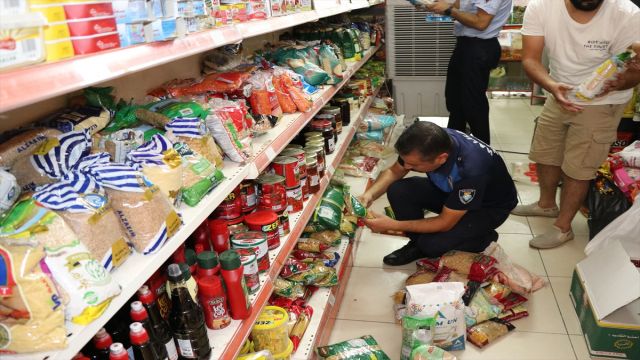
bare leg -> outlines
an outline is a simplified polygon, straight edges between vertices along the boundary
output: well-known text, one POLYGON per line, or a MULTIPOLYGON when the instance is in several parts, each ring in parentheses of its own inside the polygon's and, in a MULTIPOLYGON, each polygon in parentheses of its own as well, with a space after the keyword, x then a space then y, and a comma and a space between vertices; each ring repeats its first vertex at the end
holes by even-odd
POLYGON ((561 192, 561 196, 559 216, 554 224, 556 226, 562 230, 562 232, 568 232, 571 228, 571 223, 578 210, 582 205, 586 197, 589 185, 589 180, 577 180, 563 174, 563 186, 561 192))
POLYGON ((538 205, 542 208, 556 208, 556 193, 562 172, 560 166, 537 164, 537 169, 540 191, 540 195, 538 205))

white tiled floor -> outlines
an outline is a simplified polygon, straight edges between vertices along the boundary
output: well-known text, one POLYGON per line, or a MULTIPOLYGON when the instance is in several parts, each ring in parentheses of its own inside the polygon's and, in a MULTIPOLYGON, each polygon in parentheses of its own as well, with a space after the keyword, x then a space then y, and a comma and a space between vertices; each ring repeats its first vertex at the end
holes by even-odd
MULTIPOLYGON (((572 272, 576 262, 584 257, 583 249, 587 242, 588 229, 584 217, 578 213, 573 223, 576 239, 558 248, 539 251, 528 246, 528 239, 549 227, 552 220, 512 216, 498 229, 501 245, 513 260, 531 271, 544 277, 548 282, 547 286, 531 295, 528 303, 529 317, 515 321, 516 330, 481 350, 468 343, 466 350, 455 353, 460 360, 481 359, 536 359, 587 360, 589 357, 579 324, 568 295, 572 272)), ((385 352, 393 359, 399 359, 401 340, 401 328, 394 321, 391 297, 395 291, 401 289, 408 274, 415 270, 415 264, 397 267, 384 266, 382 257, 403 245, 408 239, 369 233, 366 229, 355 249, 354 266, 330 341, 332 343, 370 334, 376 338, 385 352)), ((541 110, 540 106, 530 107, 528 99, 492 99, 491 104, 492 145, 495 149, 511 151, 501 153, 507 164, 516 161, 528 162, 527 156, 510 152, 528 153, 534 125, 533 120, 541 110)), ((537 199, 538 189, 535 185, 517 184, 520 201, 527 203, 537 199)), ((388 203, 385 197, 374 203, 373 210, 380 212, 388 203)))

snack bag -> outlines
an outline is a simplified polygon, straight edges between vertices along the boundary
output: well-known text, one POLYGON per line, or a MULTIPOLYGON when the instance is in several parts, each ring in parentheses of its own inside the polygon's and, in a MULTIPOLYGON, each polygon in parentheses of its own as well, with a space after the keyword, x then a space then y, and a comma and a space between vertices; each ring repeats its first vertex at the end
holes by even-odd
POLYGON ((86 246, 92 256, 96 259, 109 271, 119 266, 128 258, 130 251, 127 238, 120 226, 119 219, 110 205, 104 189, 96 180, 89 175, 76 171, 72 171, 64 176, 62 180, 56 183, 43 186, 33 195, 33 199, 40 205, 57 213, 74 232, 81 243, 86 246))
POLYGON ((296 299, 304 297, 305 292, 304 288, 301 284, 297 284, 291 281, 284 279, 278 276, 274 282, 274 289, 273 291, 276 295, 291 299, 296 299))
POLYGON ((518 319, 526 317, 529 315, 527 308, 523 305, 519 305, 504 311, 500 314, 498 316, 499 319, 509 322, 511 322, 518 319))
POLYGON ((341 240, 341 232, 338 230, 324 230, 322 231, 314 232, 308 235, 309 238, 318 240, 330 246, 335 246, 339 244, 341 240))
POLYGON ((330 248, 331 246, 320 240, 316 239, 304 238, 300 238, 296 244, 296 249, 309 252, 319 253, 324 251, 330 248))
POLYGON ((593 100, 601 93, 604 86, 607 81, 612 79, 618 74, 623 72, 626 67, 626 63, 636 56, 635 52, 629 49, 608 59, 595 69, 592 74, 570 92, 569 97, 576 102, 589 102, 593 100))
POLYGON ((316 351, 320 359, 325 360, 349 360, 364 359, 391 360, 382 350, 375 339, 369 335, 358 338, 349 340, 331 345, 318 347, 316 351))
POLYGON ((223 173, 212 163, 199 153, 191 149, 189 145, 183 142, 174 143, 174 148, 182 158, 185 166, 183 173, 183 180, 182 199, 188 206, 196 206, 207 194, 221 183, 224 178, 223 173))
POLYGON ((430 345, 422 345, 412 350, 409 360, 457 360, 456 356, 436 346, 430 345))
POLYGON ((467 327, 470 327, 476 324, 478 324, 495 317, 501 313, 503 308, 499 302, 486 293, 484 289, 480 288, 475 294, 471 300, 470 304, 465 309, 465 318, 467 327))
POLYGON ((469 328, 467 329, 468 335, 468 341, 481 348, 482 348, 516 328, 511 323, 495 318, 490 320, 469 328))
POLYGON ((464 350, 465 344, 466 326, 464 316, 464 305, 462 298, 465 291, 463 284, 458 282, 453 282, 449 283, 432 283, 407 286, 406 307, 407 315, 414 316, 435 316, 436 322, 434 341, 434 345, 440 347, 445 350, 464 350))
POLYGON ((436 321, 434 317, 406 316, 402 318, 403 337, 400 360, 410 360, 411 352, 416 348, 422 345, 432 345, 435 331, 435 325, 436 321))

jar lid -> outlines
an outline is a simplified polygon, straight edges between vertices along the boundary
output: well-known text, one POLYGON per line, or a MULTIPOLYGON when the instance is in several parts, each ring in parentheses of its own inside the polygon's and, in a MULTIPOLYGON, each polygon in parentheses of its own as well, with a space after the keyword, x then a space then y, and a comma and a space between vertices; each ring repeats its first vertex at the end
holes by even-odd
POLYGON ((275 212, 267 210, 259 210, 245 216, 245 222, 249 225, 257 225, 259 226, 272 224, 278 220, 278 216, 275 212))
POLYGON ((313 131, 308 131, 303 134, 305 138, 307 138, 315 136, 322 136, 322 134, 321 132, 313 131))
POLYGON ((215 268, 218 264, 218 259, 216 253, 212 251, 204 251, 197 255, 197 261, 200 268, 207 269, 211 269, 215 268))
POLYGON ((304 154, 304 151, 302 147, 298 148, 285 148, 279 155, 286 156, 296 157, 301 155, 304 154))
POLYGON ((257 182, 260 184, 267 185, 272 185, 280 183, 283 184, 285 180, 284 176, 279 175, 266 173, 261 175, 257 178, 257 182))
POLYGON ((272 162, 272 163, 285 165, 289 164, 296 163, 299 161, 297 159, 292 157, 286 156, 277 156, 272 162))
POLYGON ((339 115, 341 111, 340 107, 334 106, 326 106, 321 109, 322 114, 323 113, 326 113, 335 115, 339 115))
POLYGON ((266 306, 260 314, 256 320, 253 329, 259 331, 269 330, 283 326, 287 324, 289 320, 288 314, 286 310, 280 307, 274 306, 266 306))
MULTIPOLYGON (((313 167, 313 166, 317 165, 317 158, 311 157, 307 157, 306 160, 306 164, 313 167)), ((316 154, 314 153, 313 153, 314 155, 316 154)))
POLYGON ((237 247, 241 248, 246 247, 253 247, 257 245, 261 244, 267 241, 266 235, 264 233, 257 231, 249 231, 245 232, 242 232, 234 234, 231 240, 231 243, 234 248, 237 247))
POLYGON ((239 268, 241 265, 240 257, 238 253, 233 250, 227 250, 222 253, 219 258, 222 269, 227 270, 233 270, 239 268))

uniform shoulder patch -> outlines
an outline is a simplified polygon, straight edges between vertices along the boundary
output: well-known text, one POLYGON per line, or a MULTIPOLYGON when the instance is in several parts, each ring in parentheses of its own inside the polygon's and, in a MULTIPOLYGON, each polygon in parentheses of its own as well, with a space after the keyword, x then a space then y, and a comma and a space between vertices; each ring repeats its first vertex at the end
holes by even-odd
POLYGON ((465 204, 465 205, 470 203, 474 198, 476 193, 476 189, 462 189, 460 190, 459 191, 459 198, 461 202, 461 203, 465 204))

